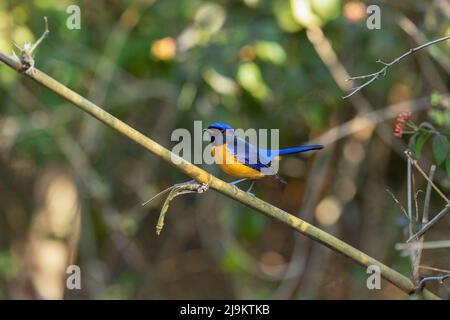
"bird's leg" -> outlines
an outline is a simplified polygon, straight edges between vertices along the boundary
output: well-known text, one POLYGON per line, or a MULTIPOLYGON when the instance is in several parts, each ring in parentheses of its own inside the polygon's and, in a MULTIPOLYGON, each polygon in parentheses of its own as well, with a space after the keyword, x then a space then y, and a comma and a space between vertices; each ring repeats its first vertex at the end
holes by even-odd
MULTIPOLYGON (((242 178, 244 179, 240 179, 232 182, 230 184, 236 187, 237 188, 236 184, 237 184, 244 181, 248 180, 248 178, 242 178)), ((255 195, 249 191, 253 190, 252 189, 255 182, 253 179, 249 189, 245 192, 254 197, 255 195)))
MULTIPOLYGON (((252 196, 255 196, 251 191, 254 185, 255 181, 253 179, 249 188, 246 192, 247 193, 252 196)), ((242 178, 244 179, 240 179, 232 182, 230 184, 235 186, 237 189, 236 185, 241 182, 248 180, 250 179, 246 178, 242 178)))
POLYGON ((230 182, 230 184, 235 186, 239 183, 247 180, 247 178, 242 178, 244 179, 235 180, 237 181, 230 182))
POLYGON ((249 188, 246 192, 248 194, 253 197, 255 197, 255 194, 251 192, 252 189, 255 183, 255 182, 253 179, 249 188))
POLYGON ((250 191, 251 191, 255 183, 254 179, 251 183, 250 187, 249 188, 246 192, 252 194, 250 191))

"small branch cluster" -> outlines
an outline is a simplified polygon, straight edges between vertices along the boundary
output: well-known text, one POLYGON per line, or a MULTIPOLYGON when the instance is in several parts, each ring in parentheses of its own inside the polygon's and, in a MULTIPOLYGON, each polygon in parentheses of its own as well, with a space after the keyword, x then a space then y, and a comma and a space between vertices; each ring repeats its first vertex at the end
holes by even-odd
POLYGON ((376 72, 370 74, 358 76, 351 77, 346 80, 350 81, 368 79, 368 80, 362 84, 351 89, 350 93, 342 98, 345 99, 350 97, 379 78, 381 76, 385 76, 387 72, 388 68, 394 65, 399 62, 406 57, 422 49, 440 42, 450 39, 450 35, 448 35, 443 37, 426 43, 417 47, 411 49, 403 54, 392 61, 387 63, 380 59, 375 62, 382 64, 384 66, 376 72))
POLYGON ((434 281, 440 282, 438 283, 443 284, 445 280, 447 280, 450 276, 449 274, 445 274, 445 275, 436 276, 424 277, 422 278, 417 286, 417 290, 421 290, 425 287, 425 283, 427 282, 434 281))
POLYGON ((49 34, 48 21, 47 17, 44 17, 45 29, 43 33, 39 39, 33 44, 29 43, 25 43, 22 47, 15 43, 14 44, 17 49, 19 49, 19 56, 13 51, 13 58, 19 67, 18 70, 20 72, 27 72, 33 69, 35 62, 34 58, 36 49, 41 43, 49 34))
POLYGON ((159 236, 164 226, 164 222, 165 216, 167 212, 171 201, 178 196, 183 194, 194 193, 203 193, 209 190, 209 184, 199 183, 194 180, 192 180, 182 183, 176 184, 162 191, 153 197, 142 204, 144 206, 159 196, 169 192, 169 194, 166 199, 162 207, 156 228, 156 234, 159 236))
POLYGON ((432 165, 430 169, 429 175, 427 175, 414 158, 411 151, 406 150, 405 154, 407 158, 407 187, 408 201, 407 212, 392 193, 390 193, 403 212, 408 218, 409 222, 408 226, 409 236, 407 241, 403 250, 408 250, 411 260, 413 278, 416 285, 415 291, 421 291, 424 289, 426 282, 433 281, 438 281, 442 284, 450 275, 446 270, 429 267, 420 266, 420 263, 424 246, 424 234, 450 211, 450 201, 435 184, 433 180, 436 168, 436 165, 432 165), (427 186, 422 216, 422 222, 420 230, 414 233, 414 224, 419 221, 417 196, 418 192, 415 192, 415 184, 414 182, 413 167, 427 180, 427 186), (446 203, 443 209, 438 213, 429 221, 429 211, 431 194, 432 188, 438 193, 446 203), (428 270, 444 272, 444 275, 424 277, 419 273, 421 268, 427 268, 428 270), (414 220, 412 210, 413 212, 412 199, 414 195, 416 215, 414 220))
POLYGON ((422 227, 419 231, 410 237, 406 242, 409 243, 415 240, 416 240, 422 236, 434 225, 444 216, 450 211, 450 204, 447 204, 431 221, 424 225, 422 227))
POLYGON ((450 271, 438 268, 431 267, 425 266, 420 266, 419 264, 418 269, 422 269, 427 270, 434 272, 438 272, 442 274, 435 276, 430 276, 426 277, 424 276, 420 276, 420 281, 417 286, 416 290, 423 290, 425 286, 426 282, 435 281, 436 281, 441 284, 450 277, 450 271))

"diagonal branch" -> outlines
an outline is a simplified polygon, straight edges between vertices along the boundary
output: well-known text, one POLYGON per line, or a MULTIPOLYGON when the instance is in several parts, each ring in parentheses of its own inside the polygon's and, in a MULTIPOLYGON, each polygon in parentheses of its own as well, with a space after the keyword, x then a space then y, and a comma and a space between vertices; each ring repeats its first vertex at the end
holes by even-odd
MULTIPOLYGON (((16 61, 10 57, 0 53, 0 60, 10 67, 18 71, 22 70, 25 75, 58 95, 83 111, 91 115, 119 133, 133 141, 182 172, 194 179, 199 183, 207 186, 255 210, 273 218, 289 226, 298 232, 310 238, 323 244, 332 250, 340 253, 363 266, 375 265, 381 270, 381 276, 408 294, 414 294, 415 287, 411 280, 370 256, 342 241, 330 234, 289 213, 247 193, 219 179, 202 169, 174 154, 172 152, 112 115, 92 102, 86 99, 38 69, 33 67, 23 70, 23 66, 20 61, 16 61)), ((422 293, 425 298, 434 299, 440 298, 425 289, 422 293)))
POLYGON ((420 269, 429 270, 431 271, 445 273, 450 274, 450 270, 447 270, 439 268, 432 267, 420 265, 419 267, 420 269))
POLYGON ((351 77, 346 80, 348 81, 368 79, 367 81, 360 85, 352 89, 350 93, 342 98, 345 99, 350 97, 379 78, 381 76, 386 75, 388 68, 399 62, 406 57, 420 50, 440 42, 442 42, 450 39, 450 35, 448 35, 438 39, 428 42, 417 47, 411 49, 406 52, 392 61, 387 63, 380 60, 380 59, 375 62, 380 63, 384 66, 378 71, 370 74, 358 76, 351 77))
MULTIPOLYGON (((409 164, 412 164, 427 181, 428 183, 427 190, 427 194, 430 192, 429 189, 434 188, 437 193, 446 201, 446 206, 434 217, 427 223, 416 233, 413 236, 411 233, 409 238, 406 242, 408 243, 422 236, 435 224, 442 218, 450 211, 450 201, 438 187, 434 183, 430 177, 426 174, 420 166, 415 158, 413 158, 412 153, 408 150, 406 150, 405 153, 409 164)), ((428 211, 427 214, 428 216, 428 211)))
POLYGON ((415 234, 410 236, 410 238, 405 242, 409 243, 412 241, 417 239, 423 235, 433 226, 443 217, 450 211, 450 204, 447 204, 437 215, 426 224, 415 234))
POLYGON ((426 282, 432 281, 436 281, 441 284, 443 284, 445 280, 449 278, 450 276, 449 274, 443 274, 445 275, 436 276, 424 277, 419 283, 417 287, 419 289, 424 288, 426 282))
POLYGON ((428 176, 420 166, 417 161, 412 155, 411 151, 407 150, 406 149, 405 154, 408 159, 414 166, 419 172, 428 182, 435 190, 440 196, 449 206, 450 202, 450 201, 445 195, 435 184, 428 176))

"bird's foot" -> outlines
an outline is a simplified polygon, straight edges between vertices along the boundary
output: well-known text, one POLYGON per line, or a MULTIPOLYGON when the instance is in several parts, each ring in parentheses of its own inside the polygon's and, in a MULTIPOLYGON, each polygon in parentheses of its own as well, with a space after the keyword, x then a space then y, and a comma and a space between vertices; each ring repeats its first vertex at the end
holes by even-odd
MULTIPOLYGON (((242 179, 241 179, 231 182, 230 185, 233 185, 236 189, 241 190, 243 189, 237 188, 239 187, 235 186, 241 182, 248 180, 248 178, 244 178, 242 179)), ((253 180, 250 186, 246 192, 248 194, 253 197, 256 197, 254 193, 251 192, 252 189, 255 183, 253 180)))

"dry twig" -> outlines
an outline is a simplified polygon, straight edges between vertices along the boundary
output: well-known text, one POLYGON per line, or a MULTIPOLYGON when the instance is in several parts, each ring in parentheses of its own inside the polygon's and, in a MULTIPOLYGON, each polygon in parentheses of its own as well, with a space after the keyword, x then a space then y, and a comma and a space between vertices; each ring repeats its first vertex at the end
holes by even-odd
POLYGON ((444 281, 450 277, 450 275, 448 274, 444 274, 446 275, 434 276, 426 277, 422 278, 417 286, 416 290, 421 290, 425 287, 425 283, 428 282, 433 281, 437 281, 441 284, 443 284, 444 281))
POLYGON ((170 192, 165 201, 162 207, 156 228, 156 234, 159 236, 164 226, 164 222, 165 216, 167 212, 171 201, 176 197, 183 194, 194 193, 204 193, 209 189, 209 185, 204 183, 199 183, 194 180, 190 180, 190 181, 182 183, 176 184, 164 190, 142 204, 144 206, 159 196, 170 191, 170 192))
POLYGON ((446 40, 450 39, 450 34, 441 38, 428 42, 417 47, 411 49, 403 54, 392 61, 387 63, 379 59, 375 62, 382 64, 384 66, 378 71, 370 74, 358 76, 351 77, 346 80, 349 81, 365 79, 370 79, 362 84, 352 89, 350 93, 342 98, 345 99, 350 97, 379 78, 381 76, 385 76, 387 72, 388 68, 394 65, 399 62, 406 57, 420 50, 440 42, 446 41, 446 40))

